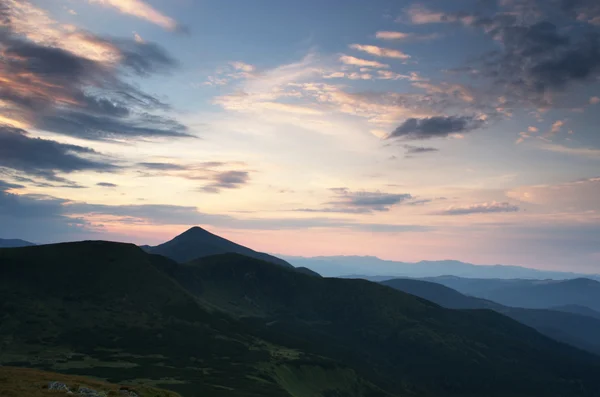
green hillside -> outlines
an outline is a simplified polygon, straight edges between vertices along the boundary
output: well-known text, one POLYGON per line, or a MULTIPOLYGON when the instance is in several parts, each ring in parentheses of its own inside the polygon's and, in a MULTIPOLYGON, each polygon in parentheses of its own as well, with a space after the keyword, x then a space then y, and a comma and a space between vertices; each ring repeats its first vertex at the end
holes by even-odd
MULTIPOLYGON (((174 390, 185 396, 282 396, 288 386, 281 381, 280 367, 305 372, 308 367, 321 372, 321 366, 332 368, 332 372, 347 371, 343 365, 332 364, 330 360, 305 354, 263 341, 247 332, 239 322, 219 312, 209 311, 162 271, 177 264, 165 258, 147 254, 134 245, 99 242, 85 242, 25 248, 0 250, 0 365, 24 366, 102 378, 115 382, 139 382, 174 390)), ((375 388, 355 377, 354 381, 366 389, 375 388)))
POLYGON ((160 256, 148 254, 134 245, 100 242, 76 243, 0 250, 0 364, 97 377, 115 383, 139 384, 172 390, 185 397, 204 396, 382 397, 386 396, 600 396, 600 359, 545 338, 531 329, 491 311, 456 311, 444 309, 427 301, 368 281, 319 278, 266 262, 234 254, 219 255, 182 265, 160 256))
POLYGON ((491 311, 456 311, 444 309, 432 303, 368 281, 314 278, 263 262, 236 255, 220 255, 199 260, 179 268, 173 275, 191 292, 203 300, 235 315, 254 325, 262 337, 311 352, 319 352, 348 363, 370 379, 389 390, 409 390, 417 394, 448 395, 537 395, 574 395, 590 393, 591 388, 583 390, 580 385, 592 385, 599 367, 597 358, 548 339, 529 328, 491 311))

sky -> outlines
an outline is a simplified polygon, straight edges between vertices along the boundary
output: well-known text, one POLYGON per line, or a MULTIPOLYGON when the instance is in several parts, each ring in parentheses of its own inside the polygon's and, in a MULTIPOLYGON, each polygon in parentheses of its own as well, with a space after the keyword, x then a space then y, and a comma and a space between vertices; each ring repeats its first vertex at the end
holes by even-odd
POLYGON ((454 259, 479 264, 504 264, 593 273, 600 272, 600 4, 595 0, 445 0, 416 2, 395 0, 307 0, 302 3, 270 0, 0 0, 0 238, 19 238, 39 243, 99 239, 157 245, 196 224, 257 250, 288 255, 371 255, 401 261, 454 259))

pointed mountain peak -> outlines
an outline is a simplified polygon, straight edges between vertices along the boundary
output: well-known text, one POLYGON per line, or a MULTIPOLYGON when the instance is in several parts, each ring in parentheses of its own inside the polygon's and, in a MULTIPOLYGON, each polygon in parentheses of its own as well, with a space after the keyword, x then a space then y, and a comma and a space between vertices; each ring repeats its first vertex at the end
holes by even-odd
POLYGON ((235 253, 274 263, 283 266, 293 268, 293 266, 281 259, 265 253, 257 252, 253 250, 214 234, 200 227, 196 226, 189 229, 168 242, 155 247, 150 247, 147 251, 153 253, 162 255, 170 258, 178 262, 183 263, 204 257, 228 253, 235 253))

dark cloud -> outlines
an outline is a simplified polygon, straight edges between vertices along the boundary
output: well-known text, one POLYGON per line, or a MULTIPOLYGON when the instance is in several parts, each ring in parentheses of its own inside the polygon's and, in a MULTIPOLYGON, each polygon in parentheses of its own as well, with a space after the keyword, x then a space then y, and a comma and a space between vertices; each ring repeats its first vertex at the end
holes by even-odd
POLYGON ((292 210, 298 212, 323 213, 369 214, 375 212, 385 212, 390 210, 394 206, 408 201, 413 198, 410 194, 395 194, 379 192, 380 191, 373 192, 363 191, 353 192, 346 188, 331 188, 330 190, 336 195, 332 201, 325 203, 328 207, 320 208, 301 208, 292 210))
POLYGON ((146 76, 157 73, 164 73, 170 71, 173 67, 177 66, 177 62, 161 47, 154 43, 140 42, 133 40, 116 39, 111 41, 120 51, 122 57, 121 64, 135 73, 141 76, 146 76))
POLYGON ((0 180, 0 192, 4 192, 11 189, 15 189, 24 188, 24 186, 22 185, 10 183, 2 180, 0 180))
POLYGON ((102 187, 113 188, 118 187, 118 185, 112 183, 104 182, 101 182, 96 184, 96 186, 102 187))
POLYGON ((215 174, 210 178, 213 182, 201 188, 201 190, 206 192, 213 193, 217 193, 224 189, 237 189, 242 187, 248 183, 250 179, 250 174, 246 171, 225 171, 223 172, 219 172, 215 174))
POLYGON ((38 138, 31 138, 26 131, 8 126, 0 126, 0 166, 51 181, 58 182, 67 182, 64 178, 57 176, 58 173, 68 174, 80 171, 114 172, 119 168, 108 162, 101 160, 101 156, 92 149, 79 146, 59 143, 55 141, 38 138))
POLYGON ((572 18, 596 25, 600 25, 600 3, 596 0, 559 0, 563 11, 568 14, 572 18))
POLYGON ((169 163, 143 162, 145 163, 139 163, 138 165, 144 168, 149 170, 170 171, 177 170, 177 171, 181 170, 185 170, 189 169, 186 166, 177 164, 169 163))
POLYGON ((393 138, 401 138, 405 140, 421 140, 434 138, 447 137, 451 134, 458 133, 466 133, 482 127, 485 123, 483 120, 472 117, 464 116, 437 116, 423 119, 412 118, 408 119, 388 136, 388 139, 393 138))
POLYGON ((4 51, 0 59, 0 98, 6 105, 3 110, 4 115, 39 129, 91 140, 133 139, 171 137, 190 137, 186 126, 160 112, 170 109, 161 100, 124 81, 126 75, 146 76, 169 71, 178 64, 163 49, 154 43, 141 43, 131 40, 98 37, 88 32, 77 30, 68 36, 79 43, 79 52, 70 52, 69 47, 49 46, 28 40, 18 27, 28 15, 20 15, 13 2, 0 1, 0 12, 3 17, 3 27, 0 31, 0 44, 4 51), (84 55, 89 46, 89 58, 84 55), (99 59, 100 54, 107 59, 99 59))
POLYGON ((475 214, 498 213, 508 213, 521 211, 519 207, 506 202, 501 203, 495 202, 487 203, 464 206, 451 207, 445 210, 434 213, 437 215, 442 215, 455 216, 475 214))
POLYGON ((410 145, 403 145, 403 146, 406 150, 407 155, 408 154, 421 154, 434 152, 438 152, 439 150, 440 149, 429 147, 422 147, 410 145))
POLYGON ((484 64, 484 72, 508 95, 539 103, 548 101, 547 94, 563 91, 573 83, 588 81, 600 76, 600 45, 598 35, 590 34, 568 36, 553 23, 542 21, 529 26, 515 25, 500 25, 491 32, 495 38, 503 44, 503 50, 488 56, 484 64))

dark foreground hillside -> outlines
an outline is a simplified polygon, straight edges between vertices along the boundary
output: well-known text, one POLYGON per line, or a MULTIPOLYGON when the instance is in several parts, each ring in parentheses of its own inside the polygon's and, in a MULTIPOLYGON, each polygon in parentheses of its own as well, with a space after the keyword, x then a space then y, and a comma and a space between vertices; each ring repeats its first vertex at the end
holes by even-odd
POLYGON ((89 375, 115 382, 139 382, 173 390, 187 396, 436 396, 600 396, 600 359, 546 338, 531 329, 491 311, 454 311, 389 288, 361 280, 324 279, 236 254, 209 257, 184 266, 131 245, 100 242, 79 243, 0 250, 0 364, 47 369, 68 374, 89 375))

